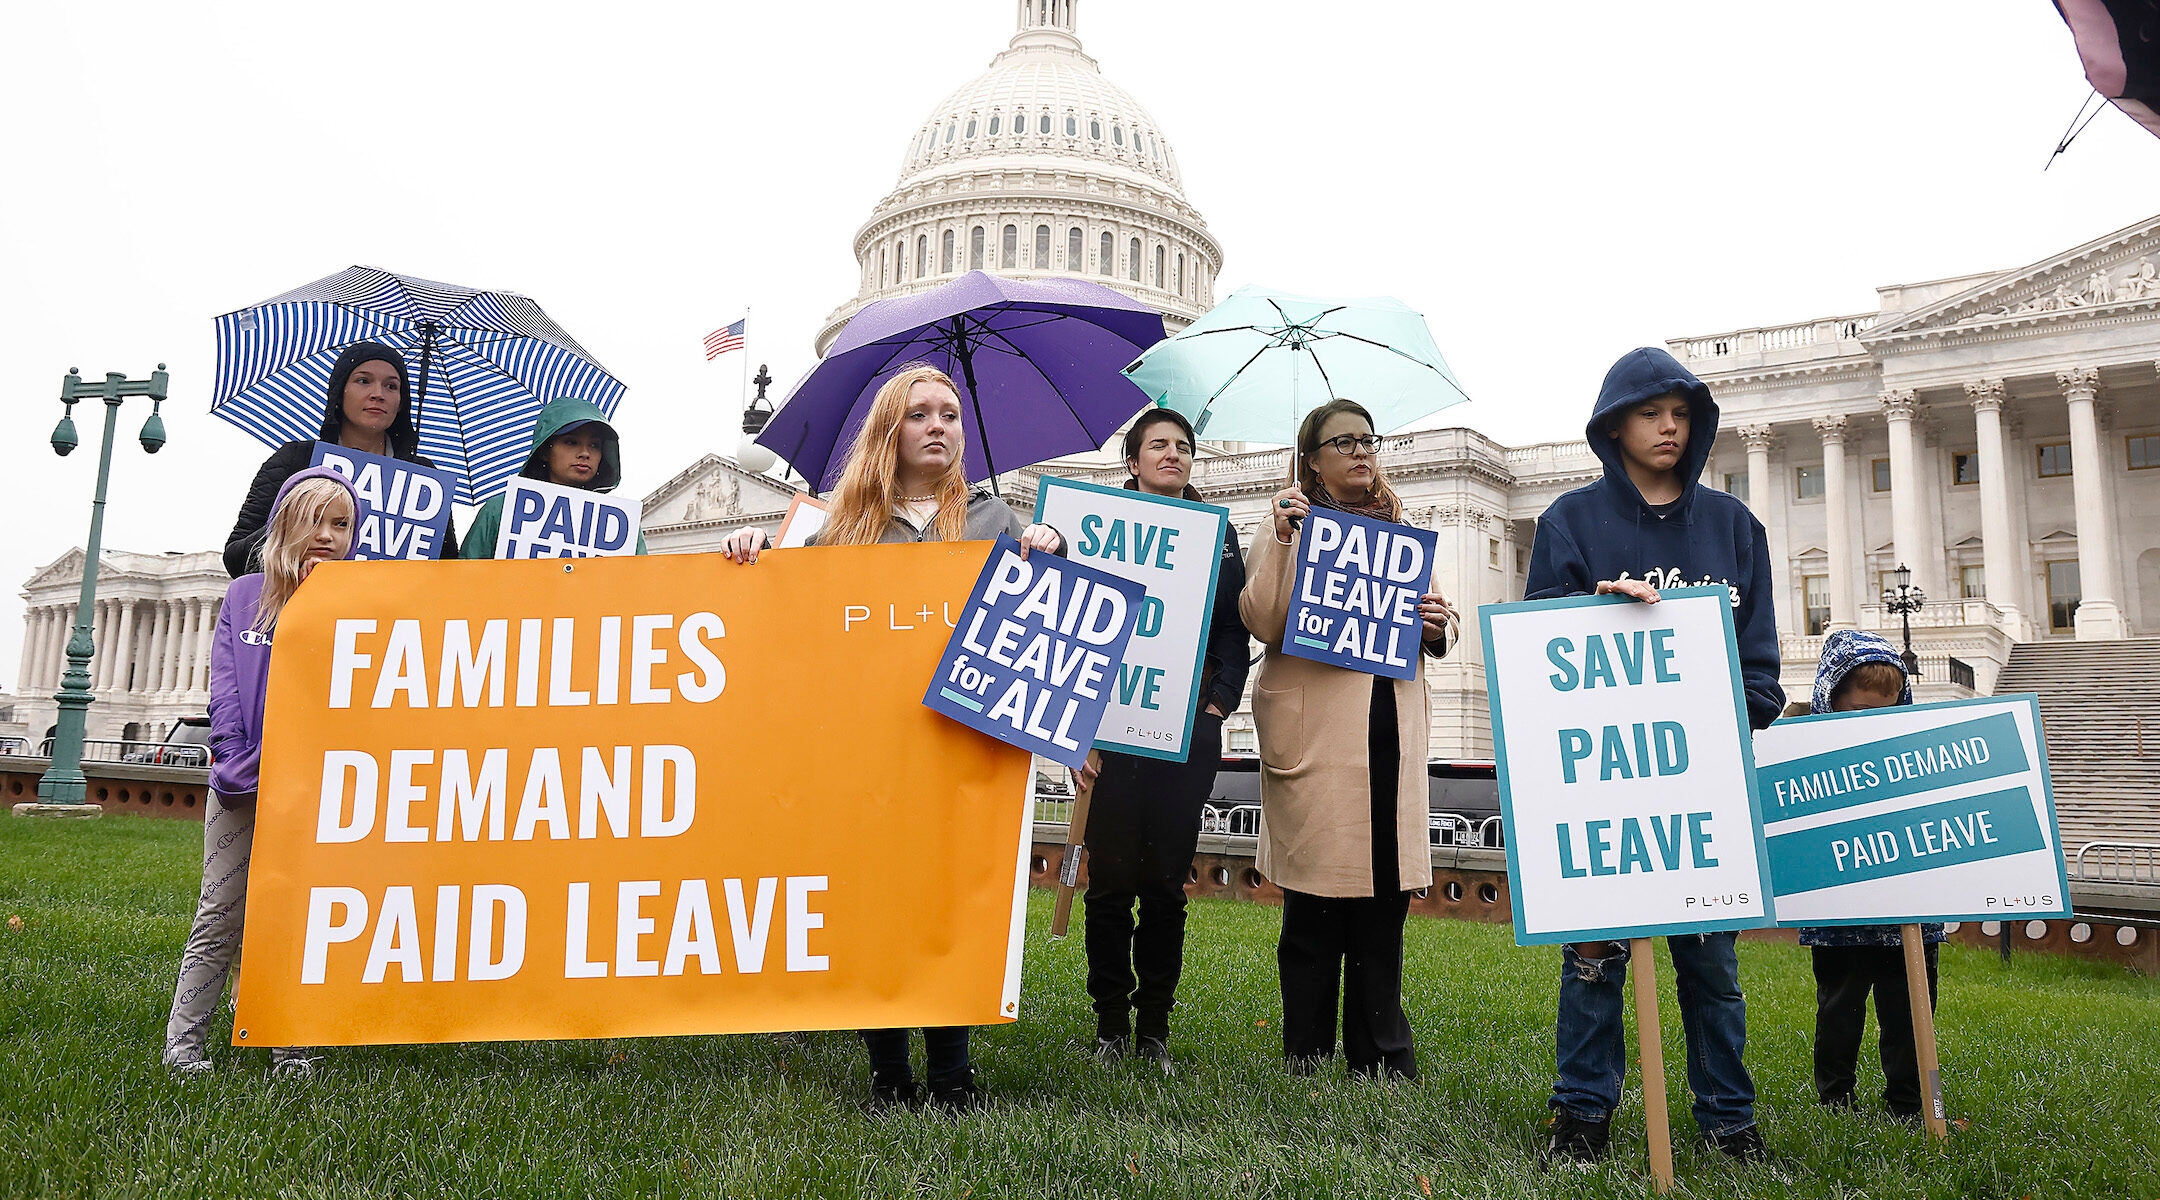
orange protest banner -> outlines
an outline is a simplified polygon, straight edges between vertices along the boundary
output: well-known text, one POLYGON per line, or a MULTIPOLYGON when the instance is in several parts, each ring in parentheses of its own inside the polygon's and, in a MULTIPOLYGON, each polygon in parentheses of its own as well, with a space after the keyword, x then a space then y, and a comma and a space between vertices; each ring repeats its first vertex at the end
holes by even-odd
POLYGON ((713 555, 514 562, 326 563, 287 606, 276 631, 234 1043, 259 1047, 989 1024, 1016 1019, 1029 833, 1029 755, 944 719, 921 704, 922 691, 984 560, 982 543, 774 551, 749 568, 713 555))

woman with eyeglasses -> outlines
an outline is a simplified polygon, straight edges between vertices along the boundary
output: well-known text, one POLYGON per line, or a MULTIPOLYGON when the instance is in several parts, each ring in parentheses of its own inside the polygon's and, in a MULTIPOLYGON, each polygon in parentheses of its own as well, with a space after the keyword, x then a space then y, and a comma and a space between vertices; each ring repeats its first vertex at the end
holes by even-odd
MULTIPOLYGON (((1282 645, 1293 588, 1299 523, 1316 506, 1392 522, 1402 521, 1402 503, 1384 479, 1370 414, 1354 401, 1337 398, 1308 414, 1297 433, 1297 481, 1271 500, 1272 534, 1254 538, 1240 607, 1245 626, 1266 645, 1252 698, 1261 758, 1262 817, 1257 868, 1284 892, 1283 923, 1278 948, 1284 1052, 1293 1072, 1312 1073, 1335 1051, 1339 984, 1343 1050, 1352 1074, 1414 1080, 1417 1070, 1412 1031, 1401 1002, 1404 927, 1411 894, 1431 884, 1428 832, 1429 689, 1424 677, 1393 680, 1283 654, 1282 645)), ((1455 610, 1439 591, 1428 590, 1417 607, 1424 626, 1420 659, 1444 655, 1455 610)))

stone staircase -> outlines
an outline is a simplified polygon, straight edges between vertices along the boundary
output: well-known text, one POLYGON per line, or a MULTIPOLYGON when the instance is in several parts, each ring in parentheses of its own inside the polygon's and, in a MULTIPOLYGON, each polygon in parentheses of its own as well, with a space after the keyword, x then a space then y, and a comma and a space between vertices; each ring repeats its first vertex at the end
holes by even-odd
POLYGON ((2015 644, 1995 686, 1995 695, 2029 692, 2038 694, 2062 840, 2067 854, 2074 858, 2079 847, 2094 840, 2160 843, 2160 637, 2114 641, 2053 641, 2015 644))

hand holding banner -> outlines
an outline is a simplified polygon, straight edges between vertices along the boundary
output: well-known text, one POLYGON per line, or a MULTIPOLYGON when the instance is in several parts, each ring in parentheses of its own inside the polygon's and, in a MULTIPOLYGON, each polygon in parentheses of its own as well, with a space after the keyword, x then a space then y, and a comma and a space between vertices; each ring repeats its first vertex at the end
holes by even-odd
POLYGON ((635 555, 637 548, 641 507, 640 501, 521 477, 512 477, 504 494, 495 557, 499 559, 578 558, 635 555))
POLYGON ((1183 763, 1188 758, 1190 730, 1199 705, 1207 635, 1224 547, 1228 511, 1211 505, 1045 476, 1038 494, 1036 522, 1075 532, 1066 545, 1070 558, 1139 584, 1146 589, 1134 635, 1118 665, 1117 689, 1096 736, 1096 746, 1125 753, 1183 763))
POLYGON ((439 557, 447 541, 452 517, 451 500, 456 494, 456 479, 451 474, 412 462, 353 450, 342 446, 318 441, 314 445, 310 466, 327 466, 352 481, 363 505, 354 536, 352 558, 360 560, 432 560, 439 557))
POLYGON ((1006 533, 995 544, 921 702, 930 708, 981 732, 1075 769, 1084 762, 1112 695, 1118 663, 1133 632, 1145 592, 1139 584, 1039 551, 1023 559, 1019 543, 1006 533))
POLYGON ((1655 606, 1619 597, 1585 597, 1485 606, 1481 611, 1517 939, 1523 945, 1622 939, 1770 925, 1773 914, 1728 589, 1667 589, 1655 606))
POLYGON ((1437 533, 1316 506, 1305 520, 1297 551, 1297 573, 1281 649, 1287 654, 1392 679, 1413 679, 1419 672, 1423 627, 1417 604, 1430 585, 1438 538, 1437 533))

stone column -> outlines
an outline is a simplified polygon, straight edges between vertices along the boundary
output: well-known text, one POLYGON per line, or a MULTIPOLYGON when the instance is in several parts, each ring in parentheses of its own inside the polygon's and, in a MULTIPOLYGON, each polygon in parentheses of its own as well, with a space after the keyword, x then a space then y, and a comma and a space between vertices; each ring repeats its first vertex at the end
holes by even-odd
POLYGON ((107 686, 106 679, 112 655, 110 632, 113 606, 111 600, 99 600, 94 602, 93 625, 93 654, 89 670, 92 691, 102 690, 107 686))
POLYGON ((1843 414, 1814 418, 1812 423, 1821 438, 1824 460, 1826 539, 1831 607, 1829 630, 1857 628, 1854 600, 1855 557, 1852 543, 1845 443, 1849 419, 1843 414))
POLYGON ((198 601, 200 612, 200 624, 196 638, 196 660, 191 691, 207 691, 209 687, 211 647, 221 602, 214 598, 204 598, 198 601))
POLYGON ((2055 373, 2068 405, 2081 596, 2074 623, 2078 640, 2111 640, 2125 637, 2125 625, 2119 602, 2120 593, 2115 532, 2105 498, 2113 465, 2100 436, 2096 407, 2098 369, 2081 367, 2055 373))
POLYGON ((2015 640, 2024 640, 2024 617, 2018 606, 2017 552, 2013 540, 2002 417, 2006 393, 2003 381, 1996 379, 1964 384, 1975 411, 1981 490, 1983 558, 1986 598, 2001 612, 2004 630, 2015 640))
POLYGON ((35 684, 34 679, 41 642, 41 633, 44 616, 42 609, 32 608, 26 614, 16 693, 26 698, 35 684))
POLYGON ((64 669, 66 642, 72 631, 73 605, 62 604, 48 607, 50 620, 44 641, 43 658, 41 662, 39 688, 43 690, 57 689, 64 669))
POLYGON ((173 601, 175 607, 172 646, 172 677, 170 690, 175 693, 183 693, 189 690, 194 638, 194 617, 196 601, 188 598, 173 601))
POLYGON ((163 600, 152 600, 149 621, 148 655, 145 665, 145 691, 154 694, 164 692, 165 661, 171 621, 171 611, 163 600))
POLYGON ((121 601, 121 612, 110 686, 119 691, 131 691, 130 669, 139 660, 137 613, 138 601, 132 597, 121 601))
POLYGON ((1893 544, 1899 562, 1913 570, 1914 580, 1928 595, 1940 600, 1949 598, 1937 576, 1937 559, 1924 544, 1921 532, 1924 501, 1918 478, 1914 419, 1917 412, 1916 393, 1908 388, 1883 392, 1878 400, 1888 424, 1893 544))
POLYGON ((1771 425, 1741 425, 1735 430, 1746 448, 1749 497, 1748 504, 1759 520, 1767 526, 1769 519, 1768 505, 1771 491, 1769 456, 1773 441, 1771 425))

